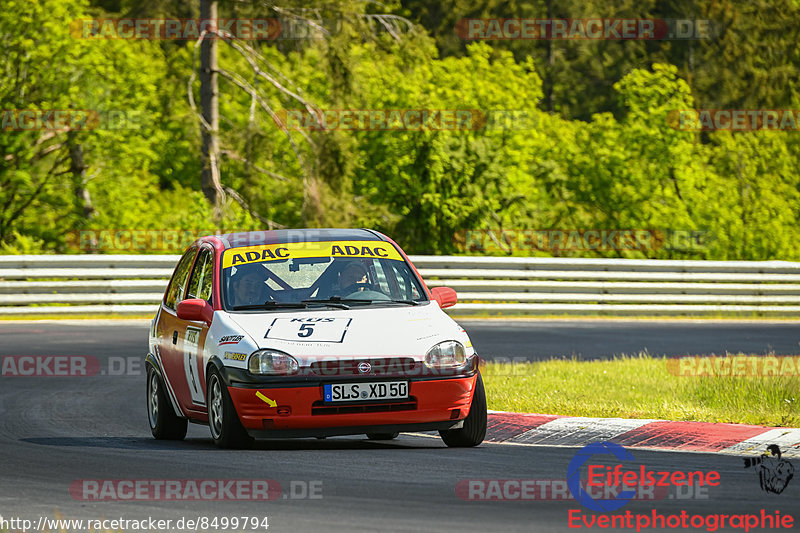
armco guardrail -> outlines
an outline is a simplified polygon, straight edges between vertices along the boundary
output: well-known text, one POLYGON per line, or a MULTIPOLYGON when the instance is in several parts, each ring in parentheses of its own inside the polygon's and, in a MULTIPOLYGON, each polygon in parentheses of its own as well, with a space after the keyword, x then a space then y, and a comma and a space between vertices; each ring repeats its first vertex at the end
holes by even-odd
POLYGON ((168 280, 180 256, 176 255, 20 255, 16 256, 0 256, 0 315, 101 314, 154 315, 156 307, 163 296, 168 280))
MULTIPOLYGON (((800 263, 777 261, 752 262, 542 258, 455 256, 411 256, 429 286, 451 286, 459 292, 459 304, 452 310, 457 314, 485 313, 494 314, 584 314, 695 315, 729 313, 800 316, 800 263)), ((91 314, 98 313, 151 315, 162 296, 168 279, 179 257, 175 255, 28 255, 24 256, 0 256, 0 315, 91 314)))

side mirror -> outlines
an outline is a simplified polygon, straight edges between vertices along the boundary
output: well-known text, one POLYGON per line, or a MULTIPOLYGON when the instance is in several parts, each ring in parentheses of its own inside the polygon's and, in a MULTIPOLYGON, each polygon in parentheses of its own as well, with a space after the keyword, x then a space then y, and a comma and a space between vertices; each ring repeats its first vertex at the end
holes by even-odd
POLYGON ((208 325, 210 325, 213 319, 213 309, 207 301, 200 299, 188 299, 180 302, 177 307, 177 315, 179 319, 194 321, 200 321, 204 322, 208 325))
POLYGON ((442 309, 454 306, 458 300, 457 294, 454 289, 447 287, 436 287, 430 290, 434 300, 438 302, 442 309))

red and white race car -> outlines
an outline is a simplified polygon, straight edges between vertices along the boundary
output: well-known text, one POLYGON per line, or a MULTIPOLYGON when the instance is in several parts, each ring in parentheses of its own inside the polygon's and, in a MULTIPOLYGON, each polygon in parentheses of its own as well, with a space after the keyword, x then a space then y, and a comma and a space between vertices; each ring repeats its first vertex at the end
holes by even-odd
POLYGON ((363 434, 372 439, 393 439, 401 432, 438 430, 447 446, 476 446, 484 440, 487 421, 486 399, 477 356, 466 332, 441 309, 456 304, 455 290, 439 286, 430 291, 404 252, 390 238, 371 230, 318 229, 267 231, 204 237, 191 244, 179 261, 151 327, 147 368, 147 404, 151 431, 156 439, 184 439, 188 420, 209 424, 214 443, 222 447, 248 446, 254 438, 316 437, 363 434))

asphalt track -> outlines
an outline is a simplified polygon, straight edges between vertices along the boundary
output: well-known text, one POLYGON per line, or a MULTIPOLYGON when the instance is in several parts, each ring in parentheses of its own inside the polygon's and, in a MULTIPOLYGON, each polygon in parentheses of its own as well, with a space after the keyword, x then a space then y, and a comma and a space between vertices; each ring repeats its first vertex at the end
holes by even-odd
MULTIPOLYGON (((223 451, 213 448, 206 426, 191 426, 186 442, 160 443, 150 437, 145 413, 144 378, 136 368, 111 376, 112 358, 137 359, 145 350, 146 325, 91 323, 82 325, 45 322, 0 324, 0 355, 92 355, 100 361, 101 372, 92 377, 0 377, 0 514, 4 518, 27 518, 38 522, 39 516, 93 519, 168 519, 234 516, 268 516, 270 531, 568 531, 568 511, 581 508, 575 501, 463 501, 454 488, 460 480, 563 479, 576 448, 487 444, 475 449, 448 449, 435 437, 404 435, 388 444, 357 438, 312 439, 259 442, 253 451, 223 451), (282 495, 270 502, 238 501, 201 502, 171 501, 86 501, 74 498, 68 489, 74 481, 89 480, 269 479, 281 483, 282 495), (309 481, 321 486, 320 499, 293 498, 291 489, 309 481)), ((767 512, 800 515, 800 482, 796 479, 780 496, 761 491, 755 472, 744 469, 740 458, 711 454, 634 451, 635 462, 653 470, 717 470, 722 482, 701 498, 681 499, 674 496, 658 501, 633 501, 623 509, 635 512, 726 514, 767 512)), ((481 351, 536 356, 546 349, 540 334, 555 324, 497 323, 507 344, 493 346, 482 322, 463 322, 481 351), (533 331, 523 339, 514 338, 527 327, 533 331)), ((637 329, 626 322, 618 325, 620 344, 588 349, 600 340, 616 338, 597 324, 580 322, 578 326, 556 325, 560 335, 570 335, 563 350, 574 350, 588 357, 625 351, 633 330, 642 335, 661 326, 637 329)), ((791 326, 750 324, 737 329, 754 332, 731 339, 738 327, 708 326, 728 332, 713 346, 731 346, 730 350, 756 352, 778 346, 796 345, 791 326)), ((691 339, 681 338, 694 324, 673 330, 674 340, 689 344, 691 339)), ((702 327, 693 334, 703 336, 702 327)))
POLYGON ((460 321, 470 335, 481 356, 490 359, 498 357, 523 357, 528 360, 539 360, 557 357, 576 357, 580 359, 605 359, 620 354, 636 354, 644 352, 657 356, 746 354, 759 355, 774 353, 778 355, 800 355, 800 322, 721 321, 649 320, 599 320, 483 320, 464 320, 460 321))
MULTIPOLYGON (((620 320, 459 320, 469 334, 479 354, 488 361, 499 357, 539 360, 557 357, 576 357, 580 359, 605 359, 620 354, 636 354, 644 352, 657 356, 746 354, 759 355, 771 353, 779 355, 800 355, 800 322, 793 321, 620 320)), ((0 322, 0 354, 25 354, 27 349, 75 355, 74 347, 91 350, 115 344, 117 355, 141 355, 146 348, 147 320, 133 321, 105 321, 101 326, 89 321, 0 322), (53 338, 64 339, 66 343, 52 342, 53 338)))

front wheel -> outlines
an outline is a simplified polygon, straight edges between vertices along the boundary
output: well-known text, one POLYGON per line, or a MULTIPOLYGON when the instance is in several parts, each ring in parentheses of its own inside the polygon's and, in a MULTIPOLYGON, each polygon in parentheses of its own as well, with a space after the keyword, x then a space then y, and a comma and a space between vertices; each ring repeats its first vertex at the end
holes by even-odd
POLYGON ((148 415, 151 432, 155 439, 162 440, 183 440, 187 432, 187 420, 176 415, 166 396, 166 392, 163 386, 163 382, 155 369, 148 365, 147 374, 147 403, 148 415))
POLYGON ((487 402, 482 378, 479 372, 476 382, 476 387, 468 416, 466 417, 462 428, 449 430, 440 430, 439 434, 448 447, 473 447, 482 443, 485 437, 487 428, 487 402))
POLYGON ((208 380, 207 395, 209 424, 212 437, 216 445, 221 448, 249 448, 255 440, 247 434, 239 419, 229 393, 220 376, 216 370, 211 370, 208 380))

